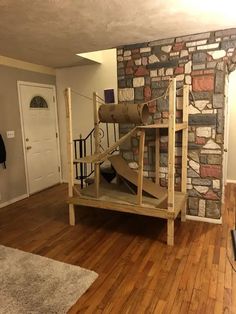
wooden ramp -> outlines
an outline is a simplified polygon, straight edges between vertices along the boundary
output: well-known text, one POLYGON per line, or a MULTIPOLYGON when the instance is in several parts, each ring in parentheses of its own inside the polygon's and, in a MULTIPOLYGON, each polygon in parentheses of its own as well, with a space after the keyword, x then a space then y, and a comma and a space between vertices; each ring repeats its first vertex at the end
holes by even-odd
MULTIPOLYGON (((110 157, 109 158, 109 159, 112 165, 116 171, 118 175, 119 175, 136 186, 138 186, 138 173, 131 169, 129 167, 125 160, 123 159, 121 155, 115 155, 110 157)), ((154 197, 160 199, 167 197, 167 192, 166 188, 164 188, 149 180, 150 179, 143 178, 143 191, 144 191, 154 197)))
POLYGON ((76 162, 85 163, 101 163, 107 159, 108 159, 117 147, 118 147, 130 137, 135 135, 138 130, 138 127, 134 127, 132 130, 123 136, 113 144, 104 151, 100 153, 89 156, 88 156, 78 159, 73 160, 76 162))

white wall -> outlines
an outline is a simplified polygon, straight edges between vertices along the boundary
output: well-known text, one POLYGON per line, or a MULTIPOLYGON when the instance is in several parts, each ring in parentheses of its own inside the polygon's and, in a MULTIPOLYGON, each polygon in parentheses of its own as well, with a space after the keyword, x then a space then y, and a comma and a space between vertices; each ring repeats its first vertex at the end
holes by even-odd
POLYGON ((227 181, 235 181, 236 183, 236 70, 229 75, 229 85, 228 94, 229 116, 229 124, 228 143, 228 156, 227 177, 227 181))
MULTIPOLYGON (((99 64, 85 65, 67 68, 59 69, 56 72, 58 106, 59 122, 61 148, 62 170, 63 179, 67 180, 67 171, 66 140, 66 125, 65 114, 64 91, 66 87, 70 87, 74 90, 92 98, 93 91, 95 91, 102 97, 104 97, 104 89, 113 88, 115 92, 115 100, 117 100, 117 74, 116 53, 116 49, 111 49, 102 51, 103 57, 103 63, 99 64)), ((72 92, 73 129, 73 138, 79 138, 81 133, 83 138, 90 132, 93 127, 93 102, 82 97, 72 92)))

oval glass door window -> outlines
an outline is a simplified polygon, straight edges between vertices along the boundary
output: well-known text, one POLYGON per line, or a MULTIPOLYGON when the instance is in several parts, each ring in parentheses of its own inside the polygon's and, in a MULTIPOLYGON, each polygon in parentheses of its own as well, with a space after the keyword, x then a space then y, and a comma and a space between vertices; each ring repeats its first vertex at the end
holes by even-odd
POLYGON ((31 101, 30 104, 30 108, 42 109, 43 108, 48 108, 48 104, 46 100, 41 96, 34 96, 31 101))

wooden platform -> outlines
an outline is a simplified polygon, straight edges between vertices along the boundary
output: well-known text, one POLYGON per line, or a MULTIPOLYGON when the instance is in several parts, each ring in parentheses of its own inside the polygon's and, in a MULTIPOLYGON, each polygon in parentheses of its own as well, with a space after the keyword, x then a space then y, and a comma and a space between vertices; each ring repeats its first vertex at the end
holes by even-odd
MULTIPOLYGON (((102 162, 110 157, 112 152, 120 145, 127 140, 130 136, 134 136, 136 134, 138 130, 155 129, 168 129, 168 123, 158 123, 160 124, 155 124, 139 126, 134 127, 130 132, 126 134, 117 141, 102 153, 92 155, 77 159, 74 160, 74 162, 87 163, 102 163, 102 162)), ((187 127, 187 123, 183 122, 185 123, 177 123, 175 126, 175 132, 186 129, 187 127)))
MULTIPOLYGON (((163 218, 167 219, 167 244, 174 246, 174 220, 181 210, 181 221, 186 221, 186 211, 187 165, 188 123, 189 85, 183 85, 183 104, 182 123, 176 123, 176 78, 171 78, 169 85, 166 91, 169 95, 169 111, 167 123, 162 124, 140 125, 135 127, 106 149, 105 151, 101 152, 99 130, 99 116, 98 118, 99 104, 97 94, 93 92, 94 120, 94 153, 83 158, 75 160, 75 162, 86 163, 94 163, 94 173, 95 185, 91 188, 94 195, 88 194, 92 191, 82 192, 74 190, 73 160, 72 131, 71 96, 70 87, 66 91, 66 107, 68 127, 67 130, 68 146, 69 184, 68 188, 69 200, 69 220, 71 225, 75 225, 75 210, 74 205, 81 205, 137 214, 163 218), (145 166, 145 143, 146 131, 153 129, 155 136, 155 184, 143 177, 145 166), (134 159, 138 161, 138 171, 137 173, 128 167, 127 163, 123 160, 121 156, 111 156, 123 142, 135 136, 138 141, 138 154, 134 159), (111 159, 110 160, 117 173, 117 177, 126 184, 126 188, 131 194, 119 190, 115 187, 110 189, 105 186, 101 186, 101 177, 100 164, 107 159, 111 159), (164 128, 168 130, 168 160, 167 191, 160 186, 160 134, 159 129, 164 128), (176 131, 182 131, 181 193, 176 193, 175 188, 175 155, 176 131), (150 196, 148 200, 144 195, 145 192, 154 197, 154 201, 150 196), (73 190, 77 192, 78 197, 75 197, 73 190), (137 186, 137 195, 135 194, 137 186)), ((117 104, 116 110, 119 110, 119 118, 115 122, 123 123, 126 112, 120 110, 123 106, 117 104)), ((108 122, 113 120, 111 111, 105 115, 108 116, 108 122)), ((129 118, 129 123, 136 124, 136 119, 129 118)), ((138 105, 134 107, 138 110, 138 105)))
MULTIPOLYGON (((136 128, 141 129, 162 129, 170 127, 168 123, 159 123, 157 124, 153 124, 149 125, 139 126, 136 128)), ((185 122, 183 123, 176 123, 175 126, 175 132, 182 130, 187 128, 187 123, 185 122)))
POLYGON ((151 197, 143 196, 143 202, 142 206, 137 205, 137 196, 130 193, 127 190, 124 186, 115 184, 110 184, 103 182, 100 186, 100 197, 96 199, 95 183, 82 190, 81 191, 81 196, 69 198, 68 203, 72 204, 98 208, 103 208, 109 210, 131 213, 148 216, 164 218, 165 219, 175 219, 185 204, 186 196, 184 193, 178 192, 175 193, 175 211, 171 212, 167 210, 167 194, 164 194, 162 198, 158 199, 151 197))

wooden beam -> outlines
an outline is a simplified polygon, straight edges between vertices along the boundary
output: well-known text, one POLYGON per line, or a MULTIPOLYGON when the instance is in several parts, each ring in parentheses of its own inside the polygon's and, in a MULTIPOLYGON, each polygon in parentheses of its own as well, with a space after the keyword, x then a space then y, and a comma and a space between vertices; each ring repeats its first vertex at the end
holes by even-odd
POLYGON ((176 79, 174 78, 171 83, 170 85, 169 94, 169 117, 168 138, 168 210, 173 211, 174 211, 174 197, 175 175, 175 129, 176 107, 176 79))
MULTIPOLYGON (((176 116, 176 80, 177 79, 173 78, 170 85, 169 94, 169 116, 168 139, 168 212, 174 212, 174 199, 175 195, 174 191, 175 185, 175 128, 176 120, 175 122, 176 116)), ((174 245, 174 219, 168 219, 167 224, 167 245, 174 245)))
POLYGON ((174 219, 168 219, 167 222, 167 244, 171 246, 175 245, 174 244, 174 219))
POLYGON ((156 185, 159 185, 160 181, 159 179, 160 169, 160 133, 159 129, 156 129, 155 146, 155 181, 156 185))
MULTIPOLYGON (((74 177, 73 155, 73 148, 72 127, 72 111, 71 94, 71 90, 72 89, 68 88, 65 91, 65 97, 66 115, 67 135, 67 149, 68 169, 68 191, 69 197, 73 197, 74 177)), ((75 211, 74 206, 73 204, 69 204, 69 221, 70 225, 75 225, 75 211)))
POLYGON ((139 164, 138 181, 138 186, 137 201, 138 205, 140 205, 142 204, 142 200, 143 184, 143 171, 144 153, 145 136, 145 132, 143 129, 141 132, 140 130, 139 148, 139 164))
POLYGON ((121 203, 115 202, 111 200, 102 199, 103 197, 100 199, 85 197, 75 197, 68 200, 68 203, 71 203, 75 205, 81 206, 85 206, 109 210, 114 211, 129 213, 153 217, 158 217, 160 218, 173 220, 174 218, 174 213, 169 212, 166 208, 153 208, 145 206, 141 206, 136 204, 130 204, 123 202, 121 203))
MULTIPOLYGON (((181 192, 186 193, 187 191, 187 164, 188 144, 188 127, 187 128, 183 129, 182 134, 182 161, 181 180, 181 192)), ((189 87, 188 85, 184 85, 183 92, 183 124, 184 122, 188 126, 188 115, 189 95, 189 87)), ((186 201, 184 206, 182 210, 181 211, 181 220, 184 221, 186 220, 186 201)))
MULTIPOLYGON (((168 128, 169 126, 169 124, 167 123, 161 123, 157 124, 154 124, 141 126, 137 126, 138 129, 159 129, 168 128)), ((181 129, 186 128, 186 124, 184 123, 176 123, 176 131, 183 130, 181 129)))
MULTIPOLYGON (((93 101, 94 119, 94 130, 95 148, 95 154, 99 154, 100 150, 100 145, 99 126, 99 122, 98 113, 99 105, 97 99, 97 95, 95 91, 93 94, 93 101)), ((98 164, 95 164, 95 176, 96 194, 97 199, 99 196, 100 175, 100 164, 96 163, 98 164)))

